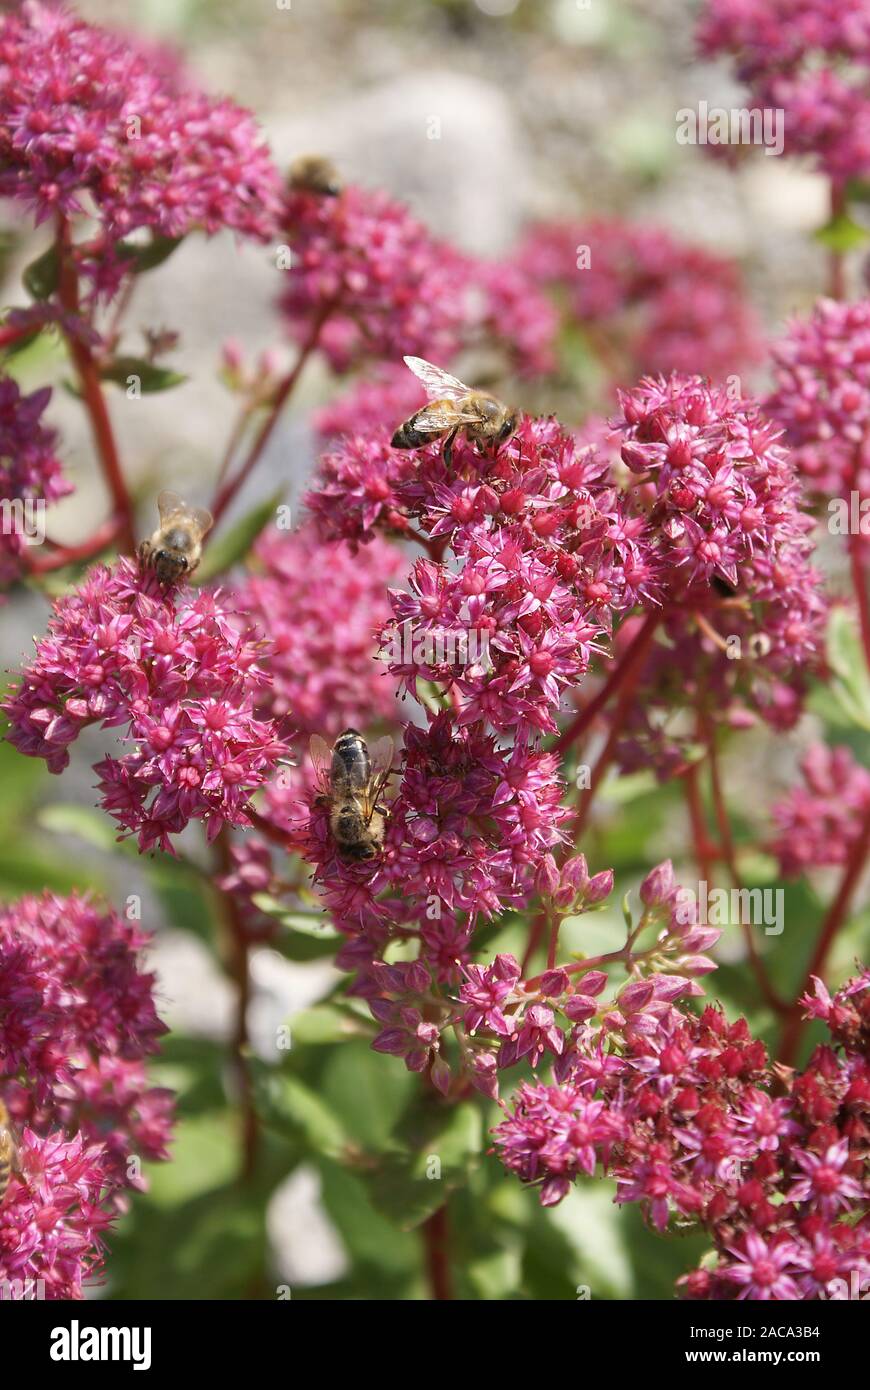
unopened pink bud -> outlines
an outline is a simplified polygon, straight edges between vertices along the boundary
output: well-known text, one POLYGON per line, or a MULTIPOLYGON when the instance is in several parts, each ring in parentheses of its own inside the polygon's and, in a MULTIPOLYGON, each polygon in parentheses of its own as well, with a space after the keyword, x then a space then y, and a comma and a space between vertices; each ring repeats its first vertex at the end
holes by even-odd
POLYGON ((641 901, 647 906, 653 906, 665 902, 674 888, 674 875, 671 860, 666 860, 651 870, 641 885, 639 890, 641 901))
POLYGON ((614 882, 614 873, 611 868, 598 873, 591 878, 584 895, 584 902, 589 905, 597 904, 607 898, 612 891, 614 882))
POLYGON ((550 897, 558 889, 560 882, 560 874, 552 854, 546 854, 536 872, 535 881, 536 890, 541 896, 550 897))
POLYGON ((608 977, 605 971, 591 970, 580 977, 575 986, 575 992, 586 995, 595 996, 599 995, 608 984, 608 977))
POLYGON ((655 992, 654 982, 650 980, 638 980, 630 983, 619 993, 617 1001, 621 1010, 626 1013, 631 1013, 641 1010, 653 999, 655 992))
POLYGON ((451 1076, 449 1064, 439 1055, 433 1059, 430 1074, 433 1083, 440 1092, 446 1096, 449 1090, 451 1076))
POLYGON ((547 996, 559 997, 568 990, 570 982, 567 972, 563 969, 558 968, 546 971, 540 980, 540 992, 547 996))

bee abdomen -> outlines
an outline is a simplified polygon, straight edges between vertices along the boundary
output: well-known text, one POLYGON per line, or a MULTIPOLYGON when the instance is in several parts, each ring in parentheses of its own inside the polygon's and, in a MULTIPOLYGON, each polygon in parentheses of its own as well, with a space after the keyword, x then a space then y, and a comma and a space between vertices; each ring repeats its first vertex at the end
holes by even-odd
POLYGON ((363 738, 355 729, 349 728, 338 737, 333 748, 333 768, 339 773, 339 781, 346 782, 350 788, 362 788, 367 785, 370 777, 370 761, 367 746, 363 738))
POLYGON ((413 416, 398 427, 391 439, 391 447, 399 449, 410 449, 422 447, 427 439, 415 429, 416 416, 413 416))

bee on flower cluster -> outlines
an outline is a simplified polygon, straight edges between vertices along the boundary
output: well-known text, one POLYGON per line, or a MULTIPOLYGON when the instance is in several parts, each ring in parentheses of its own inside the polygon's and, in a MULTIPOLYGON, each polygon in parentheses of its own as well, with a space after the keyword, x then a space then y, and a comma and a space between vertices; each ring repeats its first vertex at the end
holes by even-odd
POLYGON ((377 740, 370 750, 359 732, 349 727, 337 739, 331 749, 322 737, 315 735, 310 739, 310 753, 320 784, 319 803, 328 807, 330 831, 340 856, 349 860, 364 861, 374 859, 382 848, 388 813, 380 799, 392 765, 394 750, 393 739, 386 737, 377 740))
POLYGON ((421 358, 405 355, 404 362, 425 386, 429 401, 399 426, 391 439, 391 447, 398 449, 418 449, 439 438, 444 440, 443 457, 449 467, 455 438, 461 433, 482 451, 489 450, 494 453, 516 432, 518 414, 490 393, 471 388, 441 368, 421 358))
POLYGON ((297 157, 292 163, 288 173, 288 183, 293 192, 307 192, 318 196, 337 197, 342 191, 342 183, 336 167, 328 158, 317 155, 305 155, 297 157))
POLYGON ((182 577, 192 575, 200 563, 203 539, 213 524, 213 517, 206 508, 190 508, 179 495, 171 491, 161 491, 157 500, 160 524, 149 539, 140 544, 138 554, 143 565, 152 569, 161 583, 170 585, 182 577))

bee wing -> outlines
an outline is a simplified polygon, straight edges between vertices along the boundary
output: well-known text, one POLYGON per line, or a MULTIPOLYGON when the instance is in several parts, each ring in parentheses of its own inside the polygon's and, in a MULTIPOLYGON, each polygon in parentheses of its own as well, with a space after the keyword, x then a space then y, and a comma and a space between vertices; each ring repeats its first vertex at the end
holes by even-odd
POLYGON ((161 526, 165 526, 171 518, 181 513, 188 514, 190 509, 180 495, 172 491, 164 490, 158 495, 157 502, 161 526))
POLYGON ((213 517, 210 511, 205 508, 194 508, 190 514, 195 524, 199 531, 201 537, 205 535, 212 527, 214 523, 213 517))
POLYGON ((423 408, 413 416, 413 429, 420 433, 431 433, 436 434, 461 424, 478 422, 479 418, 478 413, 467 411, 459 411, 453 408, 449 409, 438 403, 423 408))
POLYGON ((444 398, 457 401, 470 394, 470 389, 458 379, 439 367, 421 358, 413 356, 404 356, 404 362, 423 384, 430 399, 444 398))
POLYGON ((392 738, 385 736, 374 743, 369 749, 370 767, 370 777, 362 797, 365 823, 370 822, 375 811, 382 791, 391 770, 394 754, 394 744, 392 738))
POLYGON ((313 735, 309 743, 309 749, 311 760, 318 778, 325 789, 329 789, 331 782, 332 749, 321 736, 313 735))

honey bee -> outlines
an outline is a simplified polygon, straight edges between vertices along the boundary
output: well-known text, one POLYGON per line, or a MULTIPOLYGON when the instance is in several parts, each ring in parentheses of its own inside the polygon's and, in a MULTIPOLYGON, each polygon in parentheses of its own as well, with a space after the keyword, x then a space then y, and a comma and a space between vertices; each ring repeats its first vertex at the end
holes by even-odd
POLYGON ((203 538, 213 524, 212 514, 206 509, 190 508, 177 493, 162 490, 157 499, 160 525, 149 540, 141 542, 138 552, 141 562, 153 569, 159 581, 164 584, 174 583, 182 575, 192 575, 201 560, 203 538))
POLYGON ((342 184, 337 170, 331 160, 325 157, 316 155, 303 155, 292 161, 288 174, 288 182, 293 191, 310 193, 321 196, 336 197, 342 192, 342 184))
POLYGON ((17 1147, 10 1123, 10 1118, 4 1102, 0 1099, 0 1204, 4 1200, 8 1187, 12 1171, 17 1162, 17 1147))
POLYGON ((316 735, 309 740, 311 757, 322 787, 320 802, 329 806, 331 834, 341 856, 345 859, 363 861, 373 859, 382 847, 388 811, 379 800, 391 767, 394 750, 393 740, 386 736, 373 744, 370 752, 364 739, 355 729, 347 728, 337 739, 331 749, 324 739, 316 735))
POLYGON ((489 393, 473 390, 442 369, 418 357, 404 356, 405 363, 423 384, 430 401, 399 426, 391 440, 392 447, 399 449, 417 449, 437 438, 444 438, 444 459, 449 466, 455 437, 462 431, 470 443, 476 444, 481 450, 488 447, 494 452, 513 435, 516 429, 518 415, 489 393))

